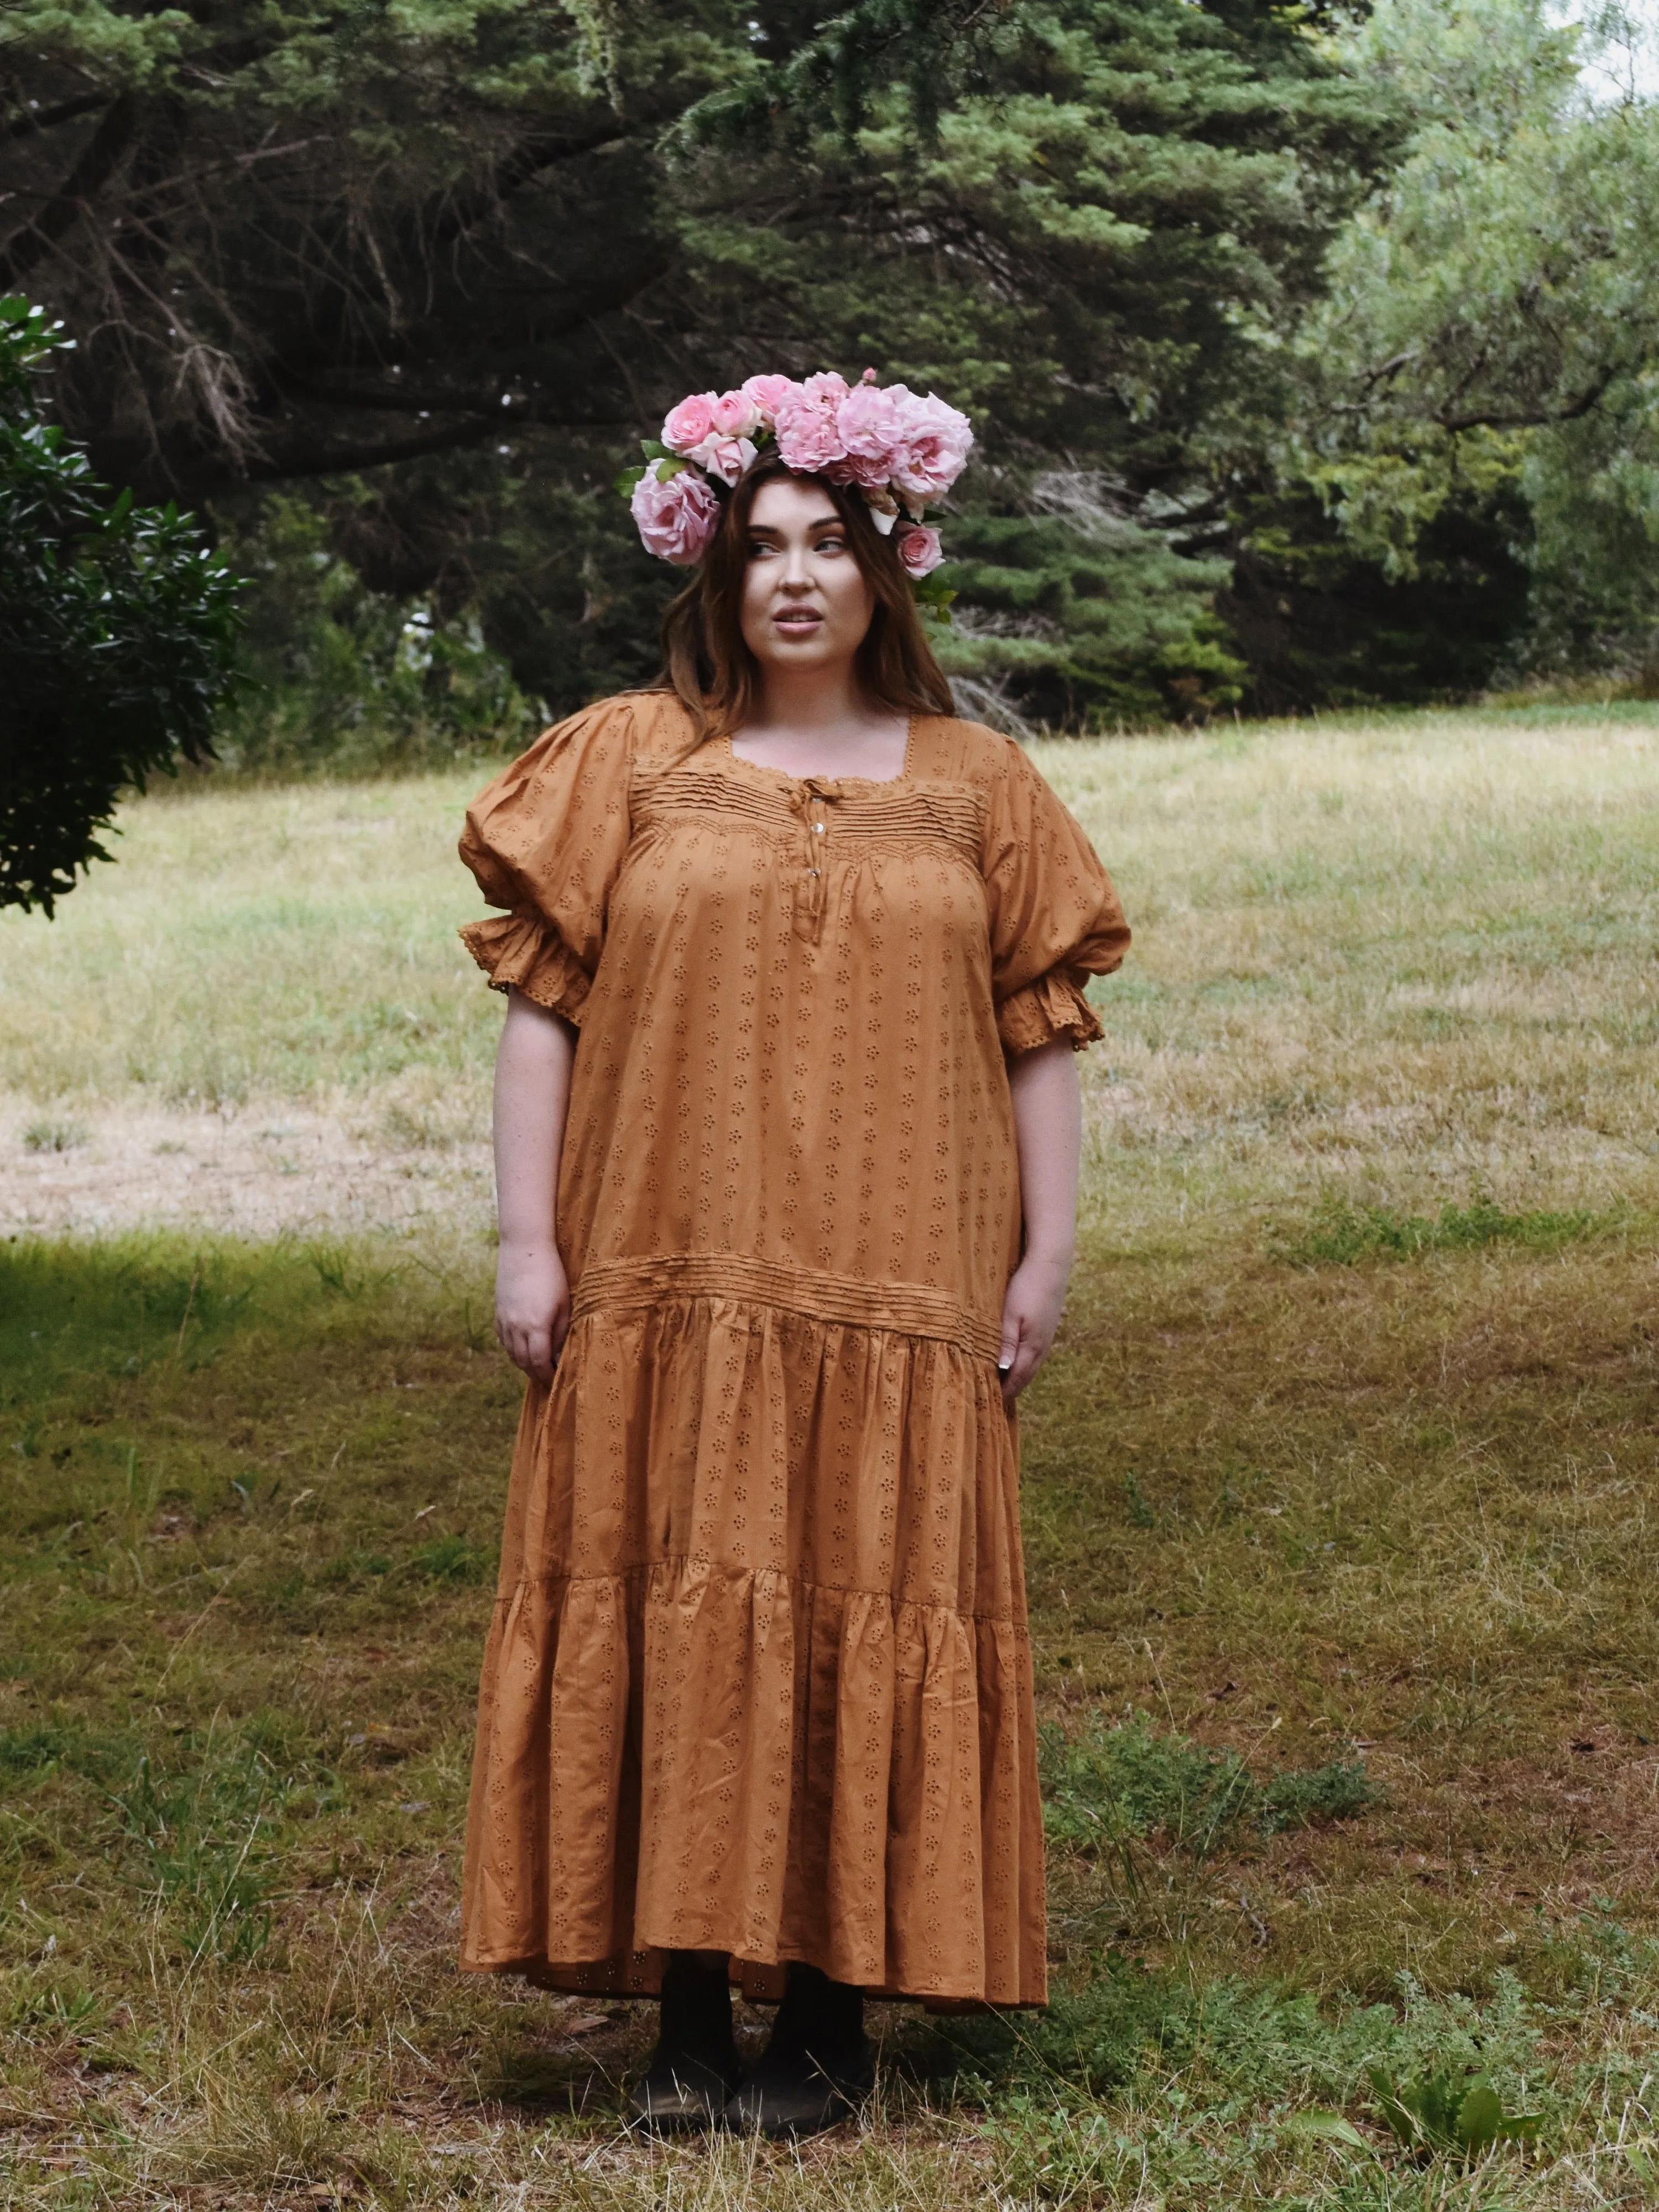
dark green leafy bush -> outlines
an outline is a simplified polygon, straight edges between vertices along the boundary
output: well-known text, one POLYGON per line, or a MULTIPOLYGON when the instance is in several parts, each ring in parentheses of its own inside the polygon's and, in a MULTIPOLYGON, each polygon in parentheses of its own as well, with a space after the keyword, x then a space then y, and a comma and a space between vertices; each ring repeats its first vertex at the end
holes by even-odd
POLYGON ((228 678, 234 643, 236 580, 210 550, 193 522, 173 507, 143 507, 97 480, 84 454, 40 417, 36 379, 60 341, 41 310, 15 296, 0 301, 0 699, 3 699, 7 744, 0 752, 0 904, 52 910, 94 859, 111 858, 97 840, 124 789, 143 787, 149 774, 210 757, 213 713, 228 678))

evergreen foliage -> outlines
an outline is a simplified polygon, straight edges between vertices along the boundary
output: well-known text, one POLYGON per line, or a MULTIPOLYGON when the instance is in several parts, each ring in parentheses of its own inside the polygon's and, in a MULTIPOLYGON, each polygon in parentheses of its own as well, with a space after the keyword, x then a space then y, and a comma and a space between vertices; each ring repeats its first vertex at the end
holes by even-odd
MULTIPOLYGON (((1540 0, 1387 0, 1347 40, 1354 68, 1394 89, 1415 121, 1402 161, 1338 237, 1329 261, 1330 290, 1302 325, 1293 348, 1295 400, 1277 450, 1278 478, 1334 526, 1285 530, 1246 538, 1247 554, 1285 575, 1320 564, 1321 544, 1339 545, 1367 578, 1370 606, 1410 611, 1403 640, 1337 622, 1351 665, 1322 696, 1423 696, 1423 671, 1442 689, 1473 689, 1504 666, 1544 672, 1650 661, 1659 612, 1659 453, 1653 430, 1659 374, 1659 113, 1628 67, 1638 34, 1618 6, 1596 9, 1591 27, 1559 24, 1540 0), (1393 687, 1385 679, 1389 658, 1402 665, 1393 687)), ((1322 669, 1308 665, 1303 696, 1319 696, 1322 669)), ((1329 659, 1329 625, 1313 648, 1329 659)))
POLYGON ((234 639, 234 578, 174 507, 147 508, 98 481, 83 453, 40 418, 36 380, 58 342, 42 310, 15 297, 0 301, 0 687, 8 741, 0 755, 0 904, 51 912, 92 860, 111 857, 97 842, 122 790, 184 760, 209 758, 215 709, 226 684, 234 639))
POLYGON ((710 99, 692 113, 681 137, 714 143, 719 161, 682 159, 674 183, 714 329, 738 327, 758 268, 799 348, 865 357, 917 386, 939 382, 989 431, 948 538, 960 623, 945 656, 960 690, 997 718, 1100 724, 1209 712, 1237 700, 1244 672, 1210 605, 1229 568, 1231 476, 1237 453, 1260 453, 1283 404, 1279 339, 1319 295, 1325 250, 1388 157, 1400 127, 1393 94, 1337 65, 1314 17, 1251 4, 1197 9, 1169 0, 1030 0, 973 48, 927 136, 902 93, 871 96, 852 144, 826 125, 811 145, 816 191, 802 195, 795 64, 758 69, 759 86, 710 99))
POLYGON ((968 408, 982 439, 947 539, 959 619, 944 648, 965 705, 1017 728, 1472 693, 1506 671, 1659 667, 1659 454, 1652 427, 1659 346, 1659 125, 1651 102, 1607 76, 1632 34, 1612 6, 1589 31, 1553 23, 1541 0, 1382 0, 1367 14, 1264 0, 864 0, 827 16, 817 2, 409 0, 397 9, 320 10, 312 0, 222 0, 208 14, 14 0, 0 69, 0 283, 28 283, 83 340, 58 380, 61 417, 101 471, 148 497, 208 501, 236 547, 276 533, 256 568, 254 660, 319 708, 237 722, 238 749, 284 758, 331 728, 349 751, 464 742, 504 658, 513 693, 558 712, 654 672, 657 618, 675 580, 641 553, 611 483, 667 401, 765 368, 877 368, 968 408), (301 502, 316 517, 333 590, 351 598, 356 676, 293 549, 301 502), (410 691, 385 641, 417 607, 460 656, 410 691))
POLYGON ((1273 339, 1317 295, 1323 249, 1383 161, 1395 131, 1392 100, 1334 61, 1319 17, 1258 0, 1019 0, 1000 12, 956 0, 869 0, 830 21, 801 3, 496 8, 478 0, 335 15, 303 0, 227 0, 208 17, 21 0, 14 11, 0 186, 27 215, 0 250, 88 337, 62 395, 68 423, 139 486, 213 500, 243 530, 262 482, 304 483, 368 589, 398 601, 422 594, 440 624, 471 606, 525 687, 556 710, 654 667, 656 617, 673 580, 640 559, 607 489, 621 457, 668 399, 763 368, 878 367, 969 408, 984 432, 976 501, 987 520, 1033 527, 969 537, 984 594, 960 649, 965 679, 1012 689, 1035 713, 1117 714, 1224 698, 1236 675, 1206 609, 1217 568, 1170 542, 1169 521, 1223 513, 1201 437, 1255 438, 1274 390, 1273 339), (1057 473, 1099 480, 1113 526, 1054 505, 1043 489, 1057 473))

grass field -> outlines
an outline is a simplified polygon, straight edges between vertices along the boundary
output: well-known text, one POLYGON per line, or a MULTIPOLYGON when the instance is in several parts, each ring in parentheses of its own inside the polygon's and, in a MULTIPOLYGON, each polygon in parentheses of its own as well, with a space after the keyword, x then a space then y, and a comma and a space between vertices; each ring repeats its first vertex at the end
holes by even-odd
POLYGON ((471 1711, 517 1390, 489 1334, 484 1092, 498 1012, 452 935, 475 908, 450 852, 467 777, 170 796, 130 810, 120 858, 46 922, 0 916, 0 1196, 15 1218, 0 1256, 0 2192, 5 2205, 772 2207, 1297 2206, 1340 2212, 1635 2205, 1659 2194, 1659 1699, 1653 1607, 1659 1254, 1659 726, 1584 714, 1398 718, 1048 748, 1041 756, 1118 876, 1139 939, 1128 969, 1098 994, 1109 1041, 1091 1055, 1085 1235, 1062 1348, 1026 1403, 1026 1521, 1048 1746, 1056 2004, 1044 2019, 954 2027, 884 2008, 882 2094, 870 2120, 793 2153, 637 2144, 619 2133, 620 2087, 649 2039, 646 2013, 458 1978, 450 1959, 471 1711), (1526 2127, 1514 2142, 1397 2139, 1388 2102, 1479 2069, 1526 2127))

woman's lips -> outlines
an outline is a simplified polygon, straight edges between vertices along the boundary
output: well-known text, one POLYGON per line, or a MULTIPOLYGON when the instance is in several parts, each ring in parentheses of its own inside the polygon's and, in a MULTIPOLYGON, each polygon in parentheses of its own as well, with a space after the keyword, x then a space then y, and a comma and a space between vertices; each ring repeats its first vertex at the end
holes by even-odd
POLYGON ((778 614, 774 617, 775 624, 781 629, 806 630, 821 625, 823 618, 817 612, 808 611, 793 611, 778 614))

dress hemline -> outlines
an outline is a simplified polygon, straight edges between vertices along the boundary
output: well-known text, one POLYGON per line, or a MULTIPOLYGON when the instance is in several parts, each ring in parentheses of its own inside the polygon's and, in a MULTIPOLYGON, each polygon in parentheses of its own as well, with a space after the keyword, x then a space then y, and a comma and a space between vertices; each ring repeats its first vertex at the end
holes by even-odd
MULTIPOLYGON (((552 1993, 617 2000, 656 2001, 665 1950, 622 1960, 553 1962, 535 1955, 492 1960, 459 1959, 459 1972, 479 1977, 519 1977, 533 1986, 552 1993)), ((973 2016, 1047 2010, 1048 1998, 994 1999, 931 1991, 856 1984, 867 2002, 915 2004, 939 2016, 973 2016)), ((788 1959, 768 1963, 731 1956, 730 1984, 747 2003, 770 2005, 781 2002, 788 1959)))

